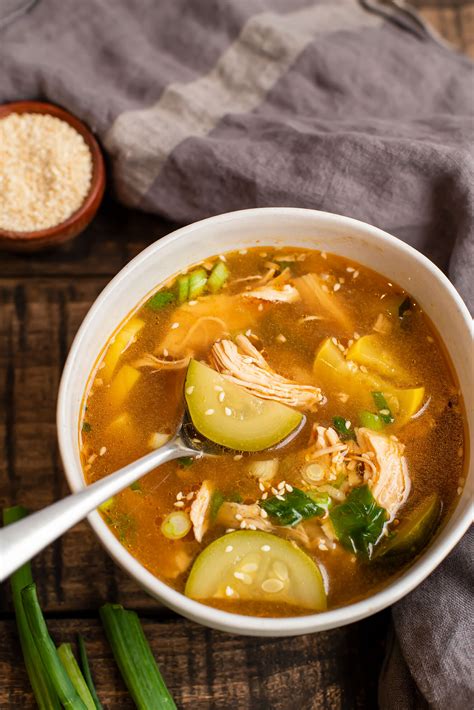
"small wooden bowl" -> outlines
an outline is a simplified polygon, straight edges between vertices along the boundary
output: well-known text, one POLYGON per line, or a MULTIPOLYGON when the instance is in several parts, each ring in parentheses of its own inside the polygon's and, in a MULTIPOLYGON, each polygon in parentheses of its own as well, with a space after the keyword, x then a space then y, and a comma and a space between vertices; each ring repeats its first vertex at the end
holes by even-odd
POLYGON ((70 124, 83 138, 90 150, 92 157, 93 172, 89 191, 82 205, 66 220, 55 226, 45 229, 27 232, 20 232, 0 229, 0 249, 19 252, 32 252, 56 246, 73 238, 83 231, 91 221, 95 215, 103 197, 105 186, 105 171, 104 160, 98 144, 90 130, 76 117, 56 105, 32 101, 24 101, 0 105, 0 120, 12 113, 32 113, 49 114, 70 124))

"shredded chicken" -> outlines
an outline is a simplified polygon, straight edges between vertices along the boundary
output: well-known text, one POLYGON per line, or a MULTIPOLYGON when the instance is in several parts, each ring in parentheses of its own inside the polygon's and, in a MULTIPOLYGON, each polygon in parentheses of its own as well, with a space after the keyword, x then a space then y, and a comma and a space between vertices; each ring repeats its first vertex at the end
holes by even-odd
POLYGON ((149 353, 148 353, 134 363, 135 368, 150 368, 154 371, 167 370, 176 370, 186 368, 189 363, 190 357, 185 357, 177 360, 161 358, 149 353))
POLYGON ((293 282, 302 299, 306 306, 310 308, 318 315, 327 314, 337 321, 344 329, 351 333, 353 332, 354 328, 352 323, 346 312, 346 308, 342 306, 339 294, 329 290, 317 274, 309 273, 299 277, 295 278, 293 282))
POLYGON ((189 544, 176 541, 174 544, 174 552, 172 558, 166 556, 160 560, 160 573, 164 576, 170 579, 175 579, 186 571, 193 560, 193 556, 188 548, 189 544))
POLYGON ((397 511, 407 500, 411 486, 406 460, 404 456, 404 446, 395 437, 383 435, 366 428, 359 428, 357 432, 357 441, 363 453, 373 454, 372 461, 375 468, 375 474, 367 481, 374 497, 381 506, 387 510, 391 521, 395 516, 397 511))
POLYGON ((272 530, 273 526, 267 518, 262 517, 261 512, 262 510, 257 503, 251 504, 242 504, 226 501, 220 506, 217 517, 217 522, 223 525, 227 528, 241 528, 239 527, 268 531, 272 530))
POLYGON ((199 543, 201 541, 209 526, 210 520, 210 508, 212 497, 214 490, 214 486, 212 482, 208 480, 204 480, 199 491, 191 506, 190 513, 190 518, 193 525, 194 536, 199 543))
POLYGON ((290 276, 290 270, 286 269, 275 278, 271 278, 275 270, 269 270, 258 287, 254 289, 245 292, 241 294, 242 297, 274 302, 280 302, 293 303, 300 300, 300 295, 297 289, 287 282, 290 276))
POLYGON ((234 344, 231 340, 222 340, 214 344, 211 351, 211 357, 214 367, 230 381, 244 388, 251 393, 261 398, 278 401, 289 406, 309 410, 314 410, 323 397, 319 388, 312 385, 302 385, 287 379, 273 371, 259 351, 255 348, 246 336, 238 335, 234 344))
POLYGON ((162 359, 170 358, 177 359, 192 356, 198 351, 211 346, 213 342, 235 331, 244 330, 254 325, 256 316, 254 307, 248 302, 241 300, 239 296, 232 296, 225 294, 202 296, 198 300, 183 304, 177 308, 173 312, 169 330, 163 339, 158 345, 154 353, 162 359))

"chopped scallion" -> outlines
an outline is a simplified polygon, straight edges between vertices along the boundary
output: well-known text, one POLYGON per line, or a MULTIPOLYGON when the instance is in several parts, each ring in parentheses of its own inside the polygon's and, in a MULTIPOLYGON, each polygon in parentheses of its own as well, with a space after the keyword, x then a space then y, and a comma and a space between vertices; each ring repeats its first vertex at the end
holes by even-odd
POLYGON ((382 392, 372 392, 372 396, 375 404, 378 410, 378 414, 385 424, 390 424, 394 422, 394 418, 390 409, 382 392))
POLYGON ((178 298, 178 302, 181 304, 188 300, 189 294, 189 275, 185 275, 178 278, 177 282, 178 298))
POLYGON ((114 656, 123 678, 136 705, 139 710, 149 710, 153 708, 160 710, 171 710, 177 708, 165 684, 151 651, 136 613, 124 609, 121 605, 113 604, 106 604, 100 608, 100 615, 114 656))
POLYGON ((342 440, 346 440, 351 439, 355 440, 356 438, 354 430, 351 426, 347 427, 347 423, 346 419, 340 416, 334 416, 332 422, 333 420, 333 425, 342 440))
POLYGON ((385 425, 383 420, 379 415, 369 411, 364 410, 359 413, 359 418, 361 426, 368 428, 374 431, 379 431, 383 429, 385 425))
POLYGON ((194 462, 194 458, 190 456, 186 456, 188 457, 181 457, 178 459, 178 463, 181 468, 189 468, 194 462))
POLYGON ((207 273, 204 268, 199 268, 189 273, 189 291, 188 298, 191 300, 202 294, 206 286, 208 280, 207 273))
POLYGON ((212 522, 216 519, 220 508, 226 499, 222 492, 216 489, 213 494, 211 499, 210 508, 210 518, 212 522))
POLYGON ((146 305, 152 310, 156 311, 160 310, 175 301, 175 295, 170 291, 160 291, 153 295, 148 301, 146 305))
POLYGON ((227 280, 229 275, 229 271, 225 263, 219 260, 214 266, 208 279, 207 284, 208 289, 213 293, 219 291, 227 280))

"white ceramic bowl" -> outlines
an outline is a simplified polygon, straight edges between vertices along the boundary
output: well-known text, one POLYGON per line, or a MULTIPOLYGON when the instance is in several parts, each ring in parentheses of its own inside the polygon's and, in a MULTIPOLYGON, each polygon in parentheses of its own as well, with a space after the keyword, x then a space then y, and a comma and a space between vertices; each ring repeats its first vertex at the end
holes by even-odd
MULTIPOLYGON (((64 369, 58 398, 57 421, 60 450, 67 478, 74 492, 84 487, 78 444, 78 426, 82 397, 91 371, 106 341, 121 322, 156 286, 187 266, 218 253, 257 245, 268 246, 292 245, 328 251, 359 262, 385 275, 411 293, 435 324, 448 350, 466 400, 473 392, 472 347, 472 323, 468 310, 452 285, 439 269, 417 251, 389 234, 362 222, 333 214, 296 208, 261 208, 223 214, 185 227, 154 243, 129 263, 107 286, 91 308, 76 336, 64 369)), ((97 512, 91 514, 88 519, 99 539, 116 562, 153 596, 180 614, 208 626, 234 633, 261 636, 287 636, 323 630, 357 621, 392 604, 408 593, 428 576, 457 543, 472 521, 471 495, 474 470, 470 461, 468 482, 451 517, 426 550, 408 570, 381 591, 362 601, 327 612, 291 618, 261 618, 238 615, 214 609, 184 596, 154 577, 121 545, 97 512)), ((474 429, 472 408, 469 412, 469 432, 474 429)))

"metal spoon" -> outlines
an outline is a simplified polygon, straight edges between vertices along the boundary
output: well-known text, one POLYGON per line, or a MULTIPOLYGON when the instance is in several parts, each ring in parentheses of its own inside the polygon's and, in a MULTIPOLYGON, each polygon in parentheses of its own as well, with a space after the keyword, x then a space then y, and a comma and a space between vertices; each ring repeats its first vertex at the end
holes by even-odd
MULTIPOLYGON (((0 582, 4 580, 22 565, 80 521, 103 503, 157 467, 167 462, 184 456, 198 458, 205 456, 216 456, 227 451, 199 435, 186 414, 182 423, 174 437, 161 447, 133 462, 76 493, 72 494, 29 516, 0 530, 0 582)), ((301 424, 273 449, 282 447, 300 431, 304 423, 304 416, 301 424)))

